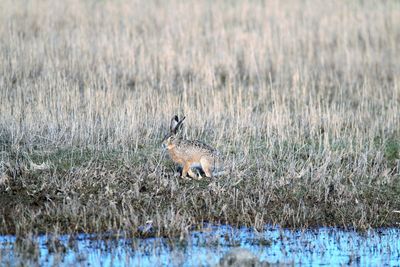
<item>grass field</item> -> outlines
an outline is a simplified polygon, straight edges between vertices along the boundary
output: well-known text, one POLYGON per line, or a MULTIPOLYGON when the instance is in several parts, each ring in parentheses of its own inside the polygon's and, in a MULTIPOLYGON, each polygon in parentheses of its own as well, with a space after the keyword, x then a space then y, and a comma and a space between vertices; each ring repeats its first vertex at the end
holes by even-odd
POLYGON ((152 219, 157 235, 180 236, 204 221, 261 227, 266 223, 298 228, 325 225, 362 228, 400 225, 400 3, 396 1, 179 1, 49 1, 20 1, 2 0, 0 8, 0 234, 103 232, 109 230, 123 230, 139 236, 137 227, 152 219), (187 138, 203 140, 218 148, 233 168, 231 174, 210 180, 185 181, 174 175, 176 166, 161 150, 160 141, 168 129, 169 121, 174 114, 186 115, 184 133, 187 138))

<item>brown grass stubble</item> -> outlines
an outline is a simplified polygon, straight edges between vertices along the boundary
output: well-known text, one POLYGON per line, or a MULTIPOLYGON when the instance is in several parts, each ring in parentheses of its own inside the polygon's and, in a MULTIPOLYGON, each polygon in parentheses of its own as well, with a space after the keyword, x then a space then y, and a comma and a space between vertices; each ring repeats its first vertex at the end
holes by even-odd
POLYGON ((137 227, 150 219, 154 221, 156 234, 169 235, 184 234, 203 221, 262 227, 266 222, 294 227, 329 225, 362 228, 398 225, 400 204, 399 147, 400 7, 396 1, 358 3, 310 1, 300 3, 267 2, 215 3, 170 1, 166 3, 121 1, 117 2, 73 1, 66 3, 47 1, 13 2, 4 0, 1 5, 0 42, 0 130, 1 160, 0 233, 56 232, 102 232, 108 230, 126 230, 135 235, 137 227), (190 138, 199 138, 219 148, 234 167, 232 174, 213 180, 183 181, 174 176, 174 165, 160 152, 159 141, 167 129, 169 117, 176 113, 187 115, 185 135, 190 138))

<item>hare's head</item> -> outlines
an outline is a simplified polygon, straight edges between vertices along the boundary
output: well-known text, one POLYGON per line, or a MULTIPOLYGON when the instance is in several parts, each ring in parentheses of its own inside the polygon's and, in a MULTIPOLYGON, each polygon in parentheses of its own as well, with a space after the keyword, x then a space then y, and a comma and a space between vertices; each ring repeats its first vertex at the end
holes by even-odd
POLYGON ((177 115, 174 115, 172 119, 170 125, 170 132, 163 138, 162 143, 163 148, 166 148, 173 143, 173 141, 177 138, 177 134, 178 130, 182 127, 182 124, 185 118, 185 115, 180 121, 177 115))

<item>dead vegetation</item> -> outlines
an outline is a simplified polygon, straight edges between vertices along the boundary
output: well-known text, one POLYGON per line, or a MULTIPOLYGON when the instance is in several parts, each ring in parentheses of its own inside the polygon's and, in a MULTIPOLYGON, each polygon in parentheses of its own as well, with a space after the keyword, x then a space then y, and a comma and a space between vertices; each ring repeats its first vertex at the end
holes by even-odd
POLYGON ((260 227, 269 222, 294 227, 333 225, 363 229, 370 227, 397 226, 400 221, 400 161, 400 88, 400 4, 395 1, 380 2, 306 1, 300 3, 223 1, 218 3, 190 1, 146 2, 60 1, 2 1, 0 11, 0 188, 0 233, 61 232, 103 232, 109 230, 123 230, 139 236, 138 227, 152 219, 156 235, 183 235, 203 221, 260 227), (174 176, 174 165, 162 154, 159 142, 167 130, 169 119, 176 112, 188 117, 185 133, 188 137, 201 139, 216 146, 235 165, 232 173, 215 180, 183 181, 174 176))

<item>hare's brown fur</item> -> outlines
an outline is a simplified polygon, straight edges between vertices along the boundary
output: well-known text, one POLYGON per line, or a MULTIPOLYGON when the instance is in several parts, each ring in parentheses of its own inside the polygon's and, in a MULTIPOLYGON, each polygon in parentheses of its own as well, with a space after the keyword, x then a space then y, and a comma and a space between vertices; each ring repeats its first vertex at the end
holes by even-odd
POLYGON ((212 177, 212 172, 215 168, 219 158, 217 150, 206 144, 200 141, 194 140, 188 140, 178 137, 176 134, 184 119, 179 121, 176 115, 172 118, 170 132, 164 139, 164 144, 168 151, 173 161, 179 164, 183 167, 182 172, 182 177, 186 177, 187 173, 191 177, 195 178, 198 177, 194 173, 191 168, 194 167, 201 167, 207 177, 212 177))

